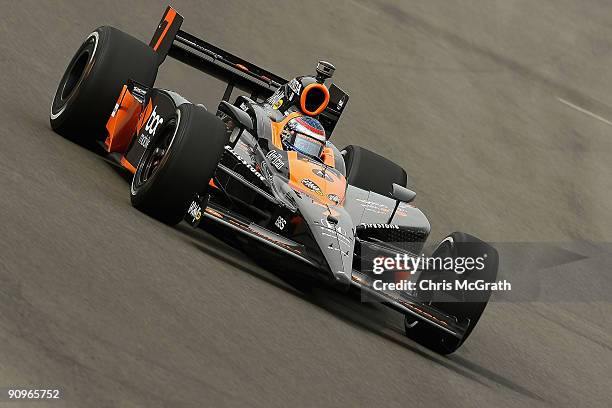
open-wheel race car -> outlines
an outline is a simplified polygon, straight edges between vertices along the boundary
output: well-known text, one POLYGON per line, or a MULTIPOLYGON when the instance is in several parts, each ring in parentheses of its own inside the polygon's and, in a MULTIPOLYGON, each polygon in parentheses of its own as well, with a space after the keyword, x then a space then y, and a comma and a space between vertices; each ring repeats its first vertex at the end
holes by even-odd
MULTIPOLYGON (((443 290, 424 296, 413 291, 377 290, 371 266, 374 257, 420 256, 431 228, 428 219, 412 203, 416 194, 407 188, 408 176, 403 167, 362 147, 350 145, 340 150, 329 140, 350 98, 338 85, 329 84, 336 68, 329 62, 319 61, 315 74, 286 80, 180 29, 184 18, 169 6, 148 45, 113 27, 103 26, 90 33, 67 66, 52 102, 50 120, 54 131, 82 145, 101 144, 107 155, 133 174, 130 191, 132 204, 141 211, 171 226, 185 220, 192 226, 207 228, 220 238, 241 246, 243 250, 280 258, 288 273, 322 280, 340 288, 358 290, 404 314, 407 336, 443 354, 454 352, 471 333, 489 300, 490 290, 476 300, 469 300, 466 291, 449 291, 451 298, 440 296, 443 290), (191 102, 174 91, 154 88, 158 70, 167 55, 228 83, 220 104, 212 110, 191 102), (235 88, 249 94, 232 98, 235 88)), ((452 233, 435 248, 433 256, 457 259, 478 255, 487 259, 484 268, 456 275, 455 279, 491 282, 497 278, 498 257, 495 248, 465 233, 452 233)), ((448 278, 443 272, 412 270, 410 280, 448 278)))

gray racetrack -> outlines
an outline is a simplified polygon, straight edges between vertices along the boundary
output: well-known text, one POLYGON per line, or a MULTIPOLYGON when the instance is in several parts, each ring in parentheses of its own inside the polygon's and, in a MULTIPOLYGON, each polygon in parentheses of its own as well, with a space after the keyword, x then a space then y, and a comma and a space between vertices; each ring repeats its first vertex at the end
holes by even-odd
MULTIPOLYGON (((103 159, 55 135, 48 126, 49 102, 69 58, 92 28, 109 23, 148 42, 166 4, 158 1, 28 1, 3 1, 0 42, 0 386, 59 386, 65 390, 64 401, 47 404, 51 407, 355 406, 424 407, 609 407, 612 400, 612 306, 604 295, 591 302, 495 302, 490 305, 473 335, 456 355, 443 358, 404 338, 400 317, 322 289, 303 295, 205 233, 166 227, 131 208, 126 180, 103 159)), ((335 135, 337 145, 360 144, 389 157, 407 168, 419 204, 432 220, 434 241, 452 230, 468 231, 490 241, 612 241, 612 3, 601 0, 528 0, 398 1, 341 0, 330 2, 265 2, 178 1, 174 4, 186 18, 183 28, 285 77, 312 72, 317 59, 329 59, 337 66, 336 81, 349 91, 352 99, 335 135)), ((189 99, 211 105, 222 95, 222 84, 169 60, 159 74, 157 85, 182 91, 189 99)), ((588 274, 576 284, 610 290, 608 263, 594 276, 588 274)))

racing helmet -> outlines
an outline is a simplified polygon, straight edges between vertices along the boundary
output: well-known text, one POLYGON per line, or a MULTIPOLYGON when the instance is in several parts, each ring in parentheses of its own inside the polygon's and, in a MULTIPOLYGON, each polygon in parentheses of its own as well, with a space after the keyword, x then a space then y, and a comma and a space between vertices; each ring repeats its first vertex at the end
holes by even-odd
POLYGON ((326 140, 325 130, 320 122, 314 118, 306 116, 301 116, 289 120, 282 130, 281 137, 282 142, 286 149, 290 150, 294 150, 310 156, 320 157, 325 146, 326 140))

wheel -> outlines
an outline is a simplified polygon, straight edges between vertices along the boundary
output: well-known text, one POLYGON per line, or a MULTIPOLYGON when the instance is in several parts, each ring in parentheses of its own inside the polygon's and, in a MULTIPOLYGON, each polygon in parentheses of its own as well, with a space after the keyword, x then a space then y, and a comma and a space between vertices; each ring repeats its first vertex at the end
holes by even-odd
POLYGON ((214 173, 228 139, 223 122, 200 106, 185 103, 178 107, 175 116, 165 121, 164 126, 150 143, 138 165, 132 181, 131 190, 131 201, 133 206, 157 219, 170 225, 174 225, 181 221, 195 193, 201 193, 207 186, 214 173))
POLYGON ((368 191, 372 191, 382 195, 391 196, 393 182, 406 188, 408 179, 406 171, 402 167, 391 161, 381 156, 362 147, 353 145, 350 145, 344 148, 342 152, 346 166, 347 178, 348 184, 368 191))
MULTIPOLYGON (((405 321, 406 335, 412 339, 441 354, 449 354, 457 350, 467 339, 472 332, 485 309, 491 294, 491 290, 479 292, 477 296, 467 291, 454 291, 437 293, 429 304, 449 315, 454 316, 461 322, 469 321, 465 336, 460 340, 424 322, 417 321, 412 317, 406 316, 405 321)), ((432 272, 437 274, 434 279, 430 276, 423 278, 451 281, 458 279, 472 281, 482 280, 486 282, 494 282, 497 278, 499 259, 497 251, 490 245, 468 234, 458 232, 454 232, 444 239, 433 253, 432 257, 472 258, 483 257, 484 261, 484 269, 474 269, 464 274, 459 275, 452 271, 432 272)))
POLYGON ((123 86, 131 79, 149 87, 153 86, 157 72, 158 65, 155 51, 144 43, 113 27, 104 26, 97 29, 86 38, 68 65, 61 79, 51 105, 50 122, 52 128, 55 132, 76 142, 86 145, 106 137, 105 126, 123 86))

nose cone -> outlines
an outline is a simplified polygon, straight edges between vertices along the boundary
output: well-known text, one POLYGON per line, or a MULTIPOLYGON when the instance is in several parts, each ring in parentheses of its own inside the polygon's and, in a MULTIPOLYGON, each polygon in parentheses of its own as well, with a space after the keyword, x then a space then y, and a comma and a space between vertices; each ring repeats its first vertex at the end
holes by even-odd
POLYGON ((325 259, 336 282, 342 286, 349 287, 351 281, 354 246, 354 236, 352 220, 344 208, 335 206, 327 206, 316 203, 308 197, 303 194, 298 204, 299 208, 311 231, 325 259))

